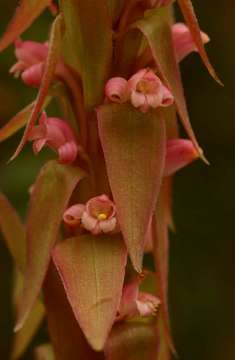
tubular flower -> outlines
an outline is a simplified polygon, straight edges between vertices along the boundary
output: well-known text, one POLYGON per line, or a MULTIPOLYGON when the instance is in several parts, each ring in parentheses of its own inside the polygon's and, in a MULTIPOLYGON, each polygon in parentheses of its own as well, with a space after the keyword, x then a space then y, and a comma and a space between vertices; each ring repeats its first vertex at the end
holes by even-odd
POLYGON ((105 94, 108 100, 110 100, 112 102, 121 103, 125 103, 127 100, 128 102, 129 94, 127 86, 127 80, 121 77, 114 77, 107 81, 105 88, 105 94))
POLYGON ((18 61, 11 67, 10 72, 14 74, 17 77, 21 75, 22 80, 26 85, 38 87, 40 84, 42 77, 44 64, 46 60, 48 52, 48 44, 46 43, 43 44, 41 43, 30 41, 23 41, 19 39, 15 41, 15 54, 18 61))
POLYGON ((133 106, 139 109, 143 112, 147 112, 151 108, 166 107, 172 105, 174 101, 173 95, 171 93, 162 83, 155 73, 150 69, 141 69, 134 75, 130 78, 128 82, 128 86, 130 93, 130 99, 133 106))
POLYGON ((66 210, 63 216, 64 222, 70 226, 75 227, 81 225, 85 229, 91 232, 92 234, 97 235, 102 233, 106 233, 115 232, 119 230, 116 214, 116 207, 114 203, 104 194, 99 196, 92 198, 85 204, 87 205, 79 204, 74 205, 66 210))
MULTIPOLYGON (((172 33, 176 56, 178 62, 179 62, 192 52, 197 52, 198 50, 193 39, 190 31, 188 27, 183 23, 177 23, 172 26, 172 33)), ((200 33, 201 35, 202 40, 204 44, 208 43, 210 40, 207 34, 201 31, 200 33)))
POLYGON ((45 111, 41 116, 39 120, 39 125, 32 128, 28 140, 33 140, 33 150, 37 155, 45 145, 49 146, 53 150, 58 153, 59 161, 60 163, 67 164, 74 162, 77 157, 79 147, 76 141, 75 135, 69 125, 63 120, 59 118, 47 117, 45 111))
POLYGON ((188 165, 199 157, 198 153, 195 148, 192 142, 192 141, 185 139, 172 139, 167 141, 167 148, 165 166, 164 172, 164 176, 167 176, 172 175, 179 170, 188 165))
POLYGON ((132 281, 128 283, 124 286, 121 300, 118 312, 116 319, 118 321, 125 319, 129 319, 136 316, 140 316, 144 317, 151 316, 155 316, 160 305, 160 301, 157 297, 152 294, 139 291, 139 287, 141 280, 137 278, 132 281))

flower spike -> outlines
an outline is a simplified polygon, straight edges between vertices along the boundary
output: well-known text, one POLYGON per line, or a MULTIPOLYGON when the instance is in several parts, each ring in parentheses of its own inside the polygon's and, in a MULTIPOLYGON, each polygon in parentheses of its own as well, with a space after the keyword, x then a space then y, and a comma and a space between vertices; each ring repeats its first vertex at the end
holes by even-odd
POLYGON ((75 161, 77 157, 79 148, 74 134, 72 130, 68 124, 63 120, 59 118, 48 117, 44 111, 39 120, 39 125, 32 128, 28 140, 33 141, 33 149, 36 155, 40 152, 45 145, 47 145, 52 149, 58 153, 59 158, 59 162, 65 164, 69 164, 75 161))

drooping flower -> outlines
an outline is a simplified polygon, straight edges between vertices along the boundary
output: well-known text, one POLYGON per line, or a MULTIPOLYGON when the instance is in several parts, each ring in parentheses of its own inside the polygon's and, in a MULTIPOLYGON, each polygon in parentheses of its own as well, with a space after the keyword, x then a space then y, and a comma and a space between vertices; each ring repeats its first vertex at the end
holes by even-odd
MULTIPOLYGON (((178 62, 179 62, 192 52, 197 52, 198 50, 196 45, 193 39, 190 31, 188 27, 183 23, 177 23, 172 26, 172 30, 173 42, 174 44, 176 57, 178 62)), ((202 41, 205 44, 209 42, 210 40, 207 34, 201 31, 201 35, 202 41)))
POLYGON ((74 162, 77 157, 78 153, 79 146, 77 142, 74 134, 69 124, 60 118, 48 117, 44 111, 39 120, 39 125, 32 128, 29 134, 28 140, 33 141, 33 149, 36 155, 41 151, 43 147, 47 145, 53 150, 58 153, 59 161, 60 163, 67 164, 74 162))
POLYGON ((22 80, 26 85, 38 87, 40 85, 43 73, 44 65, 47 57, 48 51, 48 43, 42 43, 30 41, 23 41, 19 39, 15 41, 15 54, 18 61, 10 68, 10 73, 12 73, 17 77, 21 75, 22 80))
POLYGON ((140 278, 136 278, 125 285, 124 286, 122 296, 117 316, 115 321, 119 321, 125 319, 129 319, 136 316, 140 316, 144 317, 151 316, 155 316, 160 305, 160 301, 157 297, 152 294, 144 292, 140 292, 139 287, 142 280, 140 278))
POLYGON ((166 107, 172 105, 174 101, 173 95, 171 93, 161 81, 159 77, 150 69, 141 69, 128 80, 128 89, 130 93, 130 100, 133 106, 137 108, 143 112, 147 112, 151 108, 166 107))
POLYGON ((103 233, 117 232, 119 228, 116 213, 116 207, 114 203, 108 198, 108 196, 103 194, 99 196, 91 198, 85 205, 81 204, 76 204, 67 209, 64 214, 63 217, 64 222, 70 226, 75 227, 81 225, 85 229, 96 235, 103 233))
POLYGON ((192 141, 185 139, 172 139, 167 141, 166 161, 165 162, 164 176, 167 176, 172 175, 179 170, 188 165, 199 157, 198 153, 193 144, 192 141))

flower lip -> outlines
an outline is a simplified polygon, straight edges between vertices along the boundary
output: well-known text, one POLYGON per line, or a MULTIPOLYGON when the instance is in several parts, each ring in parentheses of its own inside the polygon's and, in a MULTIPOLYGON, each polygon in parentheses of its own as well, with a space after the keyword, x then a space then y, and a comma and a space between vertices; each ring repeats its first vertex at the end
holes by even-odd
POLYGON ((156 92, 159 88, 159 84, 151 79, 142 79, 137 83, 136 87, 136 91, 137 91, 144 94, 151 94, 156 92))
POLYGON ((100 220, 98 221, 103 221, 114 217, 116 213, 116 209, 114 204, 109 199, 106 195, 105 196, 104 194, 97 197, 90 199, 87 204, 86 207, 87 212, 94 218, 100 220))

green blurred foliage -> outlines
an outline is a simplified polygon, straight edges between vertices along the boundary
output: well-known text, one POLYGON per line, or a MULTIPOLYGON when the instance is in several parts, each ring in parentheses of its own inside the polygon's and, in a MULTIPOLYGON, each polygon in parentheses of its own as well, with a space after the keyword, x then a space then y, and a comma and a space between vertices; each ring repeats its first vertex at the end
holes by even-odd
MULTIPOLYGON (((174 195, 174 213, 176 233, 171 235, 170 288, 170 307, 173 331, 180 360, 235 360, 235 313, 233 307, 235 300, 235 291, 234 280, 235 276, 234 257, 235 250, 233 218, 235 211, 235 59, 235 0, 225 0, 221 2, 213 0, 202 1, 193 0, 200 22, 201 28, 211 36, 211 42, 208 46, 208 53, 226 87, 220 88, 210 77, 196 54, 183 61, 182 68, 186 96, 193 126, 201 144, 211 164, 207 166, 199 161, 177 175, 175 180, 174 195)), ((38 157, 33 157, 31 147, 27 145, 23 152, 14 162, 7 165, 6 161, 10 158, 20 138, 20 133, 0 146, 0 188, 9 198, 24 219, 28 197, 28 188, 32 184, 41 165, 48 155, 44 152, 38 157)), ((18 80, 13 79, 7 71, 14 62, 13 47, 9 47, 0 57, 0 126, 10 119, 13 115, 35 97, 35 91, 27 88, 18 80)), ((13 324, 10 295, 13 273, 11 260, 3 243, 0 241, 0 358, 7 359, 12 333, 13 324)), ((46 40, 50 25, 51 14, 47 12, 24 34, 23 39, 46 40)), ((2 33, 18 1, 3 1, 0 17, 0 33, 2 33)), ((40 343, 39 336, 34 342, 40 343)))

